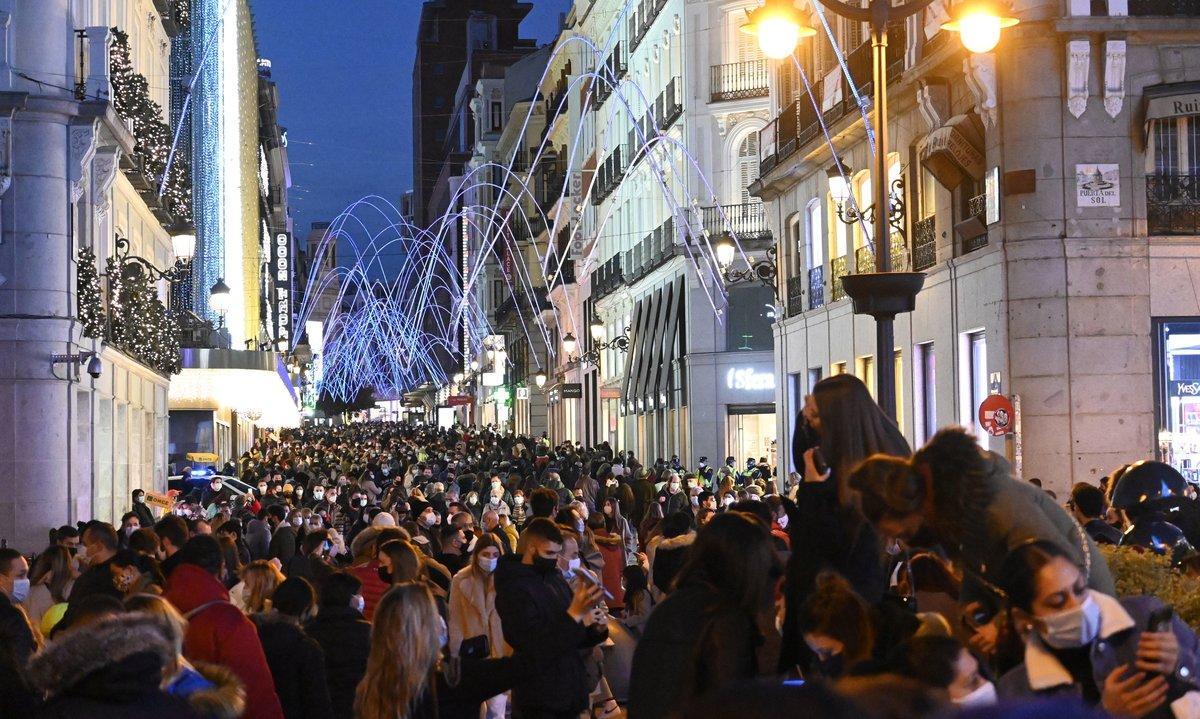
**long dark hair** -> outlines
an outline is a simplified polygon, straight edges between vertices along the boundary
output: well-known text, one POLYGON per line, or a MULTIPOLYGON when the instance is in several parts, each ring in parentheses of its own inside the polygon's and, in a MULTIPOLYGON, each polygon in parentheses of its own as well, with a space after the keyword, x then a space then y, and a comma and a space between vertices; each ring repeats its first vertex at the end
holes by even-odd
POLYGON ((858 495, 861 510, 868 520, 877 525, 882 518, 900 519, 919 511, 926 511, 925 522, 939 539, 946 541, 961 541, 981 515, 992 497, 992 490, 986 478, 990 471, 989 461, 980 450, 974 438, 962 427, 950 427, 941 430, 910 459, 880 455, 871 457, 854 469, 849 479, 850 486, 858 495))
POLYGON ((1044 540, 1034 540, 1021 545, 1011 551, 1000 566, 998 577, 1000 587, 1007 596, 1008 606, 1030 611, 1037 592, 1038 572, 1057 557, 1075 563, 1065 551, 1051 542, 1044 540))
POLYGON ((844 646, 843 654, 847 668, 870 657, 874 643, 874 630, 867 605, 853 590, 845 579, 833 572, 823 572, 816 580, 816 589, 804 602, 799 609, 798 617, 800 630, 803 634, 814 633, 838 639, 844 646))
POLYGON ((705 584, 716 590, 724 604, 738 608, 753 616, 767 606, 773 589, 773 581, 781 572, 767 526, 754 516, 734 511, 717 515, 700 530, 676 579, 676 587, 683 587, 692 584, 705 584))
MULTIPOLYGON (((852 374, 840 374, 823 379, 813 387, 812 394, 820 420, 819 442, 822 454, 833 471, 834 479, 838 485, 838 499, 844 505, 850 504, 853 497, 847 479, 855 465, 870 456, 879 453, 902 457, 911 456, 911 448, 896 424, 886 416, 872 398, 865 384, 852 374)), ((798 414, 796 433, 802 433, 808 425, 802 414, 798 414)), ((803 450, 792 458, 797 467, 803 467, 803 450)), ((800 444, 798 437, 793 449, 798 449, 800 444)))

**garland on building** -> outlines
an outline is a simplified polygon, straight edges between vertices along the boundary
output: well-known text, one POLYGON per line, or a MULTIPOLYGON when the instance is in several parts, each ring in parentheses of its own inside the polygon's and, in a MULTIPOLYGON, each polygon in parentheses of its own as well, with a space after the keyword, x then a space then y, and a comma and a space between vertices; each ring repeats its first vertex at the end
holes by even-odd
POLYGON ((95 254, 90 248, 81 248, 77 256, 77 295, 78 317, 83 329, 83 335, 90 338, 103 338, 105 327, 105 319, 101 286, 95 254))
POLYGON ((157 290, 148 273, 135 262, 122 262, 116 258, 109 258, 106 263, 106 272, 109 279, 109 325, 108 342, 160 373, 169 376, 180 371, 180 342, 177 322, 159 298, 157 290))
POLYGON ((175 23, 182 29, 186 29, 190 22, 190 0, 173 0, 171 4, 171 10, 175 23))
MULTIPOLYGON (((113 89, 113 108, 120 117, 132 123, 135 142, 134 152, 140 161, 142 171, 148 176, 156 192, 167 169, 167 164, 173 139, 170 127, 163 119, 164 114, 161 106, 150 98, 149 86, 145 77, 133 71, 128 35, 116 28, 112 28, 113 42, 110 49, 110 76, 113 89)), ((178 220, 191 222, 191 183, 189 163, 182 153, 176 153, 163 195, 165 209, 178 220)))

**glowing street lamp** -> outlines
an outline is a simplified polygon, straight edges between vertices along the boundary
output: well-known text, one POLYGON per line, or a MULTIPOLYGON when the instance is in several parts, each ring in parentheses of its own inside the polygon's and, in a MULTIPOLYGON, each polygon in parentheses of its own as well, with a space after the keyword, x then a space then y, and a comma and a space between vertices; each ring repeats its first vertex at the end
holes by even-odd
POLYGON ((539 373, 535 375, 534 381, 538 388, 542 388, 545 384, 547 380, 547 375, 543 373, 539 373))
POLYGON ((850 195, 850 188, 845 176, 852 173, 851 167, 847 164, 843 162, 840 170, 837 164, 830 167, 827 171, 828 183, 830 195, 834 202, 839 206, 845 203, 850 195))
POLYGON ((563 348, 568 355, 574 354, 577 347, 577 341, 572 333, 569 332, 563 337, 562 342, 563 348))
POLYGON ((172 235, 172 242, 173 252, 176 258, 180 260, 190 260, 194 255, 196 239, 195 232, 192 228, 182 228, 172 235))
POLYGON ((216 282, 210 289, 210 305, 214 311, 223 317, 228 310, 231 291, 228 285, 224 282, 223 278, 219 278, 216 282))
POLYGON ((477 372, 480 368, 480 364, 478 360, 472 359, 469 364, 470 369, 474 372, 477 372))
POLYGON ((954 9, 951 19, 941 25, 941 29, 960 33, 963 45, 972 53, 984 53, 992 51, 1000 40, 1001 30, 1018 24, 1019 20, 1008 12, 999 4, 990 0, 968 0, 954 9))
POLYGON ((735 248, 730 240, 724 239, 718 243, 715 249, 716 254, 719 264, 723 267, 729 267, 733 262, 735 255, 735 248))
POLYGON ((465 377, 464 373, 460 372, 454 374, 452 380, 454 384, 460 384, 464 381, 465 377))
POLYGON ((594 340, 599 342, 604 340, 606 333, 605 326, 598 320, 594 320, 590 326, 590 332, 593 339, 594 340))
POLYGON ((779 60, 790 56, 801 38, 815 35, 816 31, 806 25, 800 13, 795 6, 793 0, 767 0, 763 5, 747 13, 747 23, 741 26, 741 32, 756 36, 763 54, 772 59, 779 60))

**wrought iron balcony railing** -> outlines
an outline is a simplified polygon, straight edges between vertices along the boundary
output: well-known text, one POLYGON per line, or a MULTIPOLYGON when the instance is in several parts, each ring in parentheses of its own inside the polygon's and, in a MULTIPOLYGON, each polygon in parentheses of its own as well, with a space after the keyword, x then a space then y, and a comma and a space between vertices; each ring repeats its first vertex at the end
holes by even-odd
POLYGON ((710 66, 710 98, 712 102, 765 97, 769 96, 769 78, 767 61, 762 59, 710 66))
POLYGON ((1200 174, 1174 174, 1160 173, 1146 176, 1147 231, 1151 235, 1200 235, 1200 174))
POLYGON ((923 271, 932 267, 937 263, 936 250, 937 241, 935 216, 931 216, 914 223, 913 228, 912 264, 914 271, 923 271))
POLYGON ((804 296, 808 279, 805 275, 796 275, 786 279, 786 303, 787 317, 792 317, 801 314, 805 309, 805 300, 804 296))
POLYGON ((833 258, 830 263, 831 275, 832 276, 830 284, 831 294, 831 300, 835 302, 845 298, 845 291, 841 283, 841 277, 850 274, 849 267, 849 260, 847 256, 840 256, 842 257, 833 258))
POLYGON ((735 235, 740 242, 771 239, 772 234, 767 222, 765 204, 761 202, 753 202, 731 205, 710 206, 701 208, 703 227, 711 236, 735 235))
MULTIPOLYGON (((979 194, 968 199, 968 211, 969 215, 975 217, 986 226, 986 194, 979 194)), ((988 236, 985 231, 981 236, 963 240, 962 249, 962 253, 965 254, 978 250, 988 245, 988 236)))
POLYGON ((808 307, 810 310, 819 308, 825 304, 825 297, 824 266, 820 265, 812 268, 808 271, 808 307))
POLYGON ((871 273, 875 271, 875 258, 874 253, 870 247, 864 246, 855 250, 855 266, 854 270, 855 274, 871 273))

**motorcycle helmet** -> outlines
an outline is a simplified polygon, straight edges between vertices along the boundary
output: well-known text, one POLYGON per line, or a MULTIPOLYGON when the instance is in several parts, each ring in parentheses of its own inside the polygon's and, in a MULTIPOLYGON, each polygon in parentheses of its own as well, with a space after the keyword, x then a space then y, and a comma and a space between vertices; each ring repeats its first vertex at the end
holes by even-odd
POLYGON ((1186 480, 1175 468, 1163 462, 1151 460, 1142 460, 1129 465, 1115 480, 1115 485, 1112 490, 1111 503, 1114 508, 1127 511, 1137 509, 1149 503, 1164 499, 1181 498, 1185 496, 1186 480))

